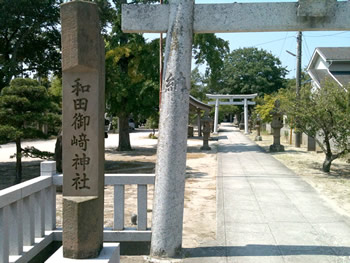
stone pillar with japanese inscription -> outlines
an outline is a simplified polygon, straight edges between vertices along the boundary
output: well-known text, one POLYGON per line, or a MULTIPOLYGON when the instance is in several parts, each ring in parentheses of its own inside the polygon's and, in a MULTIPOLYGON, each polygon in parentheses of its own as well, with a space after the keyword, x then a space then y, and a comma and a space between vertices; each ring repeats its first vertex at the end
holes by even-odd
POLYGON ((91 2, 73 1, 61 5, 62 45, 63 101, 63 238, 63 256, 69 258, 94 258, 98 256, 103 246, 104 183, 104 63, 104 43, 100 33, 99 19, 97 5, 91 2))
POLYGON ((153 204, 152 227, 151 256, 166 256, 173 257, 181 252, 183 223, 185 180, 187 145, 187 131, 189 108, 189 92, 190 90, 193 24, 194 0, 172 0, 170 4, 169 22, 167 36, 164 69, 164 80, 162 90, 162 101, 160 113, 158 146, 157 153, 155 191, 153 204))

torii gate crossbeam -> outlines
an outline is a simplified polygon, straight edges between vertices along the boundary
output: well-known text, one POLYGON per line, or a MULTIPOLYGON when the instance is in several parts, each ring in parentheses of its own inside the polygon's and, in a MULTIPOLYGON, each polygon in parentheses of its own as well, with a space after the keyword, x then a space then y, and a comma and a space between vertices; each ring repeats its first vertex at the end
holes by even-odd
MULTIPOLYGON (((294 2, 260 3, 243 3, 221 4, 196 4, 194 8, 194 16, 193 33, 216 33, 239 32, 266 32, 289 31, 346 31, 350 30, 350 2, 339 2, 332 0, 327 0, 328 6, 324 4, 325 1, 305 1, 294 2), (299 3, 304 5, 300 9, 299 3), (322 9, 321 3, 323 3, 324 9, 322 9), (302 8, 306 10, 301 13, 302 8)), ((167 33, 168 26, 170 5, 123 5, 122 10, 123 14, 128 14, 122 18, 122 29, 124 32, 163 33, 167 33)))

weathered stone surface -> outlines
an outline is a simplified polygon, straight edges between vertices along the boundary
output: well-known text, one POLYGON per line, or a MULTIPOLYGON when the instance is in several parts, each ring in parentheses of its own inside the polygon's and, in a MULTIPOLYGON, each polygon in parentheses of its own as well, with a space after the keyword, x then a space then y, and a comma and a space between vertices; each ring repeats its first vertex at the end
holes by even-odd
MULTIPOLYGON (((326 17, 316 17, 311 12, 311 17, 298 16, 298 8, 299 4, 297 2, 261 3, 243 3, 221 4, 196 4, 194 10, 194 24, 193 29, 194 33, 245 32, 266 32, 289 31, 314 31, 331 30, 341 31, 350 29, 350 2, 335 2, 334 12, 328 13, 326 17)), ((123 5, 123 14, 122 25, 123 32, 159 32, 166 33, 169 18, 169 5, 142 6, 130 5, 123 5)), ((307 14, 307 8, 302 11, 307 14)))
POLYGON ((63 165, 63 252, 65 257, 78 258, 88 258, 97 256, 102 246, 103 240, 103 213, 104 191, 104 71, 104 43, 101 37, 97 7, 95 3, 80 1, 74 1, 61 5, 62 34, 63 106, 63 165))
POLYGON ((64 257, 80 259, 89 258, 94 258, 98 256, 101 249, 102 249, 103 231, 103 227, 101 230, 100 221, 100 215, 96 211, 100 210, 101 203, 98 197, 63 197, 63 204, 64 208, 63 213, 63 255, 64 257))
POLYGON ((176 255, 181 251, 184 201, 187 137, 187 132, 189 105, 189 97, 191 73, 192 41, 193 33, 192 29, 193 21, 193 0, 173 0, 170 5, 169 19, 164 66, 164 80, 162 90, 162 101, 160 113, 158 146, 157 149, 156 178, 153 208, 151 252, 152 256, 168 256, 172 257, 176 255))
POLYGON ((336 4, 337 0, 299 0, 298 15, 298 16, 311 17, 318 17, 333 16, 334 14, 336 4))

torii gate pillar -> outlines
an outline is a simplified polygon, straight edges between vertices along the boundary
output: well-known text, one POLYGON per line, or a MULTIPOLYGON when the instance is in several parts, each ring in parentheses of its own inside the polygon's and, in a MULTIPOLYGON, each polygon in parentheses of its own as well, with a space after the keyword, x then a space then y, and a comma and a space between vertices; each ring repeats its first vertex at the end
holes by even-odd
POLYGON ((212 133, 217 134, 218 132, 218 121, 219 105, 219 99, 216 99, 215 105, 215 109, 214 124, 214 132, 212 133))
POLYGON ((244 100, 244 120, 245 130, 244 134, 249 134, 248 125, 248 105, 246 97, 244 100))

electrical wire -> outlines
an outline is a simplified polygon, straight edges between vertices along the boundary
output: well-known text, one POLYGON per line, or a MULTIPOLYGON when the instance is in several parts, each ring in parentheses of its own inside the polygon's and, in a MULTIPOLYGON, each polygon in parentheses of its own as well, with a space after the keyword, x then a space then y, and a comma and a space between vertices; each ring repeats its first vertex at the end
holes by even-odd
POLYGON ((336 34, 322 35, 305 35, 308 37, 325 37, 334 36, 346 33, 350 33, 350 31, 342 31, 344 32, 334 33, 336 34))

